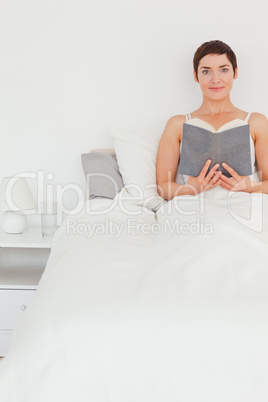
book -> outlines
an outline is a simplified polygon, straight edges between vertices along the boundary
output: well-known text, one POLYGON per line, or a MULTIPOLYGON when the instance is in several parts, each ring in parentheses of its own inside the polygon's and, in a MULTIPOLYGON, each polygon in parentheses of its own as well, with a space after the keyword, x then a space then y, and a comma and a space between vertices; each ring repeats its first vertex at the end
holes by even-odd
POLYGON ((250 136, 249 125, 243 125, 222 131, 214 133, 204 128, 186 123, 184 123, 183 128, 180 159, 179 162, 179 173, 181 174, 195 177, 199 175, 205 163, 209 158, 212 161, 208 171, 217 163, 221 164, 218 170, 221 170, 226 177, 231 177, 228 171, 221 166, 222 162, 226 163, 242 176, 252 175, 252 168, 250 148, 250 136))

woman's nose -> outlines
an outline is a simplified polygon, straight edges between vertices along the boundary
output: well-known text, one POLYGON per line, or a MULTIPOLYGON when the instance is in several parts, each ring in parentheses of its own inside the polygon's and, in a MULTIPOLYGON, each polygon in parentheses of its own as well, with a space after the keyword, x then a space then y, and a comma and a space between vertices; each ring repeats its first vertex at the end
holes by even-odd
POLYGON ((219 82, 220 80, 217 73, 212 73, 212 82, 219 82))

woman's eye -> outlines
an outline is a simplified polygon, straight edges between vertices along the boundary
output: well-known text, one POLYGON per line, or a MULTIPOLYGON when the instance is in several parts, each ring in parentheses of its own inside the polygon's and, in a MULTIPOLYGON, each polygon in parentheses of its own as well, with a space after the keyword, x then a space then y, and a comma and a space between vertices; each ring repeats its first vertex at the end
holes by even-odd
POLYGON ((203 74, 207 74, 211 71, 207 70, 203 70, 202 72, 203 74))
POLYGON ((220 71, 224 72, 228 72, 228 69, 226 68, 224 68, 220 71))

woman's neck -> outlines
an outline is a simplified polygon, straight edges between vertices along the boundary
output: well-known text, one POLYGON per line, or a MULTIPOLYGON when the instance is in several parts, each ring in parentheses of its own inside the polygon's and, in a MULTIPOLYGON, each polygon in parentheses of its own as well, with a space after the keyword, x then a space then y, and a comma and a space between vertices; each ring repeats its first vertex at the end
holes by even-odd
POLYGON ((201 106, 198 110, 198 114, 203 115, 209 114, 212 115, 219 115, 225 113, 232 113, 236 111, 237 109, 232 103, 229 97, 222 100, 217 101, 209 99, 204 97, 203 102, 201 106))

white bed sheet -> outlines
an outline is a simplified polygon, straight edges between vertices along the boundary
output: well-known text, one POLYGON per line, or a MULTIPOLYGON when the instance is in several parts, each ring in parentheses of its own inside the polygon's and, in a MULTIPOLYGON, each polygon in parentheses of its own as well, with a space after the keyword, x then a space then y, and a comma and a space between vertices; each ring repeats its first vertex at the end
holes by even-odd
MULTIPOLYGON (((70 402, 75 400, 91 402, 267 402, 268 394, 267 376, 268 368, 268 195, 236 193, 228 200, 230 193, 217 188, 203 196, 192 197, 184 196, 169 202, 155 215, 130 204, 128 208, 139 213, 135 216, 122 212, 118 202, 109 212, 98 215, 82 214, 71 224, 82 233, 66 233, 67 222, 56 234, 51 255, 34 301, 23 316, 14 332, 11 348, 6 358, 0 363, 0 386, 1 402, 70 402), (123 228, 117 239, 115 232, 108 234, 101 231, 109 226, 109 222, 123 228), (92 228, 94 222, 98 225, 92 235, 81 231, 88 224, 92 228)), ((92 200, 90 206, 95 210, 112 205, 110 200, 92 200)))

